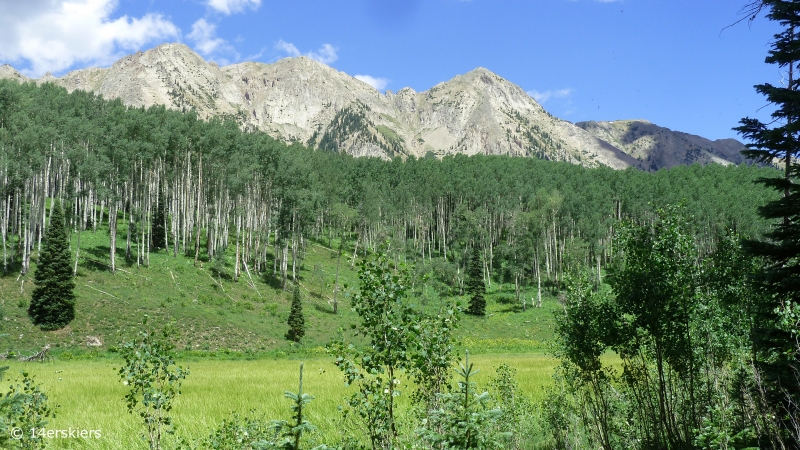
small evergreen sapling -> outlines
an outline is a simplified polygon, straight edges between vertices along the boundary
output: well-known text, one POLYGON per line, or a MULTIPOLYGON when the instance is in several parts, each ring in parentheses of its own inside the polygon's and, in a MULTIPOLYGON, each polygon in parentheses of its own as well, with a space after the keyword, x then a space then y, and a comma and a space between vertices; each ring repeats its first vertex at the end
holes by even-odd
POLYGON ((38 325, 42 330, 56 330, 62 328, 71 322, 75 317, 74 305, 75 301, 73 273, 71 265, 71 258, 63 212, 60 204, 57 200, 53 206, 52 216, 45 235, 42 250, 39 256, 34 276, 34 282, 36 286, 33 291, 31 302, 28 309, 28 314, 34 325, 38 325))
MULTIPOLYGON (((252 416, 243 418, 234 413, 230 419, 223 421, 222 426, 202 442, 202 447, 217 450, 246 450, 265 449, 299 450, 302 448, 300 444, 301 438, 304 434, 313 433, 317 428, 307 420, 305 414, 305 406, 315 399, 312 395, 303 393, 303 363, 300 363, 299 393, 285 391, 285 397, 291 399, 292 421, 274 420, 267 422, 262 418, 252 416)), ((318 445, 312 450, 325 450, 329 448, 325 445, 318 445)))
POLYGON ((469 352, 467 351, 464 365, 460 364, 457 373, 462 379, 458 383, 459 391, 441 394, 441 408, 431 411, 428 419, 423 422, 422 428, 417 431, 420 437, 434 448, 441 449, 507 449, 511 433, 498 431, 498 425, 503 416, 501 409, 492 407, 492 400, 488 392, 478 393, 476 384, 472 379, 479 371, 473 369, 473 364, 469 362, 469 352))
POLYGON ((305 333, 305 327, 299 284, 296 283, 294 289, 290 312, 287 323, 290 327, 285 338, 298 343, 305 333))
POLYGON ((470 297, 469 305, 467 312, 472 315, 481 316, 485 316, 486 303, 485 296, 486 290, 483 278, 483 270, 478 248, 474 246, 468 274, 468 294, 470 297))
MULTIPOLYGON (((282 440, 277 443, 277 448, 289 450, 301 450, 300 441, 303 434, 314 432, 317 428, 304 417, 304 406, 314 400, 313 396, 303 393, 303 362, 300 366, 299 392, 295 393, 289 391, 285 391, 285 396, 294 402, 291 408, 293 415, 293 422, 281 421, 274 421, 272 426, 275 430, 281 432, 282 440)), ((327 447, 323 445, 314 449, 321 450, 327 447)))

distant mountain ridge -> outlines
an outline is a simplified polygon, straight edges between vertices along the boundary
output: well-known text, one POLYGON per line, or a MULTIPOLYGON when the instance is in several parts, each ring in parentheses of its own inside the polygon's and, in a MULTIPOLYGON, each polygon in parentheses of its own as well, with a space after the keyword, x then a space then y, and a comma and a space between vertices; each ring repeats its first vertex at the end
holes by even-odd
POLYGON ((735 139, 723 139, 712 141, 703 137, 675 131, 655 125, 645 120, 620 120, 609 122, 596 122, 592 121, 575 123, 577 126, 589 132, 596 137, 605 141, 638 160, 637 167, 645 170, 655 170, 659 168, 679 165, 704 164, 714 163, 727 164, 731 163, 738 164, 746 160, 740 152, 745 146, 735 139))
MULTIPOLYGON (((208 62, 183 44, 165 44, 155 48, 124 57, 107 69, 92 68, 73 71, 60 78, 48 74, 35 82, 52 82, 71 91, 78 89, 93 92, 107 98, 120 98, 125 104, 138 107, 160 104, 178 110, 195 110, 200 117, 222 116, 235 117, 244 128, 263 131, 285 141, 295 141, 318 148, 361 156, 392 157, 490 154, 533 157, 570 162, 591 167, 602 165, 622 169, 630 166, 650 170, 690 163, 737 163, 743 161, 738 151, 745 147, 734 139, 714 141, 656 126, 645 121, 587 122, 575 124, 554 117, 519 87, 486 69, 479 68, 419 93, 407 88, 382 94, 367 84, 321 63, 304 57, 288 58, 269 64, 246 62, 223 67, 208 62)), ((0 67, 0 78, 31 81, 7 64, 0 67)))

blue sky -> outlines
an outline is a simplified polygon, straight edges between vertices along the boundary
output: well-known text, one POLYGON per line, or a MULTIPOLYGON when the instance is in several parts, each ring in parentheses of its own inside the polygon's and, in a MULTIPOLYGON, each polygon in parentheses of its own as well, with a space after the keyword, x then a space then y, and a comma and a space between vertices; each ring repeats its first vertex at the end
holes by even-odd
POLYGON ((767 119, 772 109, 752 86, 761 82, 780 83, 781 71, 763 62, 772 36, 779 28, 763 17, 726 28, 741 18, 740 10, 749 0, 263 0, 0 0, 0 63, 8 63, 30 76, 39 77, 49 70, 57 76, 83 67, 106 67, 121 56, 166 42, 184 42, 206 58, 222 65, 250 60, 268 63, 287 56, 307 55, 370 83, 380 90, 397 90, 407 86, 420 92, 476 67, 484 67, 522 87, 554 115, 573 122, 588 120, 646 119, 665 127, 714 139, 738 136, 731 129, 745 116, 767 119))

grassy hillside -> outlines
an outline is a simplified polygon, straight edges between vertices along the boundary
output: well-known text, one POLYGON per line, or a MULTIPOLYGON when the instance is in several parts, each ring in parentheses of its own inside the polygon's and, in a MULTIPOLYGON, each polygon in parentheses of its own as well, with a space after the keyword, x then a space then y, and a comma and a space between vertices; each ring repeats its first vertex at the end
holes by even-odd
MULTIPOLYGON (((54 332, 44 332, 33 326, 27 316, 27 307, 31 297, 36 258, 34 254, 32 269, 23 277, 15 269, 0 278, 0 304, 3 319, 0 323, 0 332, 9 334, 0 339, 0 352, 8 351, 30 353, 47 344, 53 346, 52 352, 64 360, 72 356, 105 354, 136 333, 146 313, 155 324, 175 320, 181 334, 179 350, 214 355, 230 353, 246 356, 267 353, 324 352, 322 347, 357 319, 349 306, 346 295, 339 294, 339 314, 333 314, 331 300, 336 267, 335 251, 320 243, 309 241, 299 273, 307 331, 301 346, 294 346, 284 338, 292 293, 282 291, 271 269, 260 275, 253 273, 252 286, 246 273, 236 283, 229 277, 213 276, 212 263, 204 260, 195 268, 192 257, 168 254, 164 251, 151 254, 149 268, 125 262, 125 239, 118 239, 117 274, 111 274, 108 265, 108 229, 82 232, 79 269, 76 281, 76 318, 68 327, 54 332), (99 338, 102 347, 88 346, 89 336, 99 338)), ((546 296, 543 307, 521 312, 514 301, 513 285, 493 284, 489 287, 487 318, 464 317, 458 334, 463 344, 477 351, 530 350, 551 336, 552 311, 560 307, 554 298, 546 296)), ((449 300, 467 300, 441 298, 430 286, 417 286, 416 301, 420 307, 435 310, 449 300)), ((347 283, 352 290, 358 283, 356 270, 351 265, 352 247, 346 257, 341 257, 340 284, 347 283)), ((121 220, 117 235, 124 237, 127 231, 121 220)), ((78 235, 73 233, 71 241, 74 256, 78 235)), ((229 274, 233 258, 231 253, 226 259, 229 274)), ((528 299, 535 295, 535 289, 526 293, 528 299)))

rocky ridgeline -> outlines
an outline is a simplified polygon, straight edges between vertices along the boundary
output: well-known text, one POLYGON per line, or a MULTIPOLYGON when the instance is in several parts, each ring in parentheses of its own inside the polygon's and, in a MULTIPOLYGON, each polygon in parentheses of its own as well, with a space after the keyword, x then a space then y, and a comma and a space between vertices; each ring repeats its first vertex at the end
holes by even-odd
MULTIPOLYGON (((58 79, 48 74, 35 82, 52 82, 68 89, 90 91, 108 98, 119 98, 126 104, 139 107, 161 104, 182 111, 195 110, 200 117, 221 116, 234 117, 245 128, 261 130, 280 139, 359 156, 396 157, 490 154, 535 157, 593 166, 603 165, 619 169, 632 166, 648 170, 695 162, 739 163, 742 144, 732 139, 716 141, 676 132, 642 121, 586 122, 576 125, 552 116, 518 86, 482 67, 418 93, 409 88, 382 94, 367 84, 321 63, 304 57, 288 58, 269 64, 246 62, 223 67, 207 62, 184 44, 165 44, 147 51, 127 56, 105 69, 93 68, 73 71, 58 79)), ((4 64, 0 69, 0 78, 30 81, 10 66, 4 64)))
POLYGON ((744 159, 740 152, 744 147, 742 143, 734 139, 722 139, 714 141, 698 136, 670 130, 653 124, 644 120, 620 120, 611 122, 580 122, 575 124, 596 137, 609 143, 637 160, 635 166, 645 170, 654 170, 659 168, 680 165, 719 163, 719 164, 742 163, 744 159))

